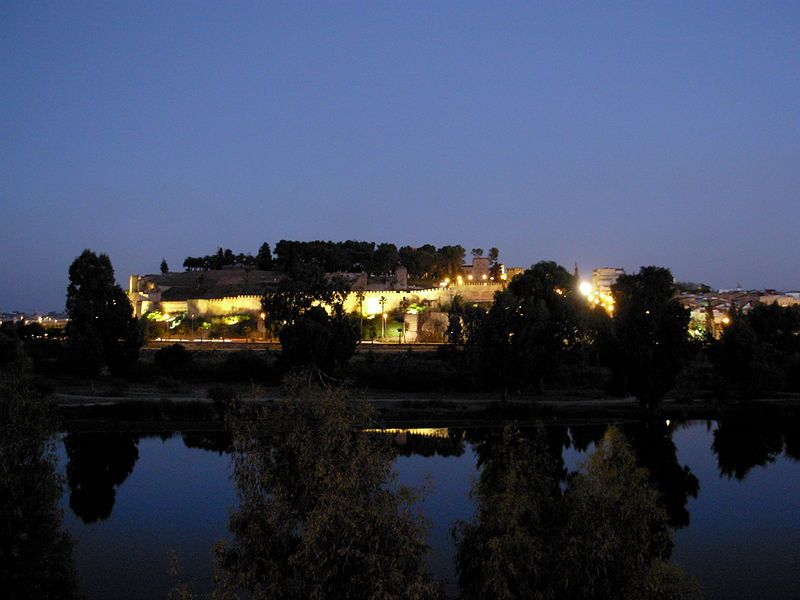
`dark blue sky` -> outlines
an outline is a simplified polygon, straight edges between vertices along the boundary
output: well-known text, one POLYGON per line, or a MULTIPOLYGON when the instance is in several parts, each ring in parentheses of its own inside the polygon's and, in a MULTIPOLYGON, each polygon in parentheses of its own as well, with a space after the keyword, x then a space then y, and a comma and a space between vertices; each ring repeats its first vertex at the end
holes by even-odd
POLYGON ((497 245, 506 264, 526 266, 544 258, 582 267, 664 265, 680 279, 702 280, 716 286, 800 288, 800 3, 569 3, 243 3, 111 2, 70 4, 0 3, 0 241, 0 310, 62 309, 70 261, 87 247, 109 254, 123 285, 130 272, 155 272, 163 255, 175 270, 186 255, 207 253, 219 246, 255 253, 261 242, 282 239, 361 239, 418 245, 460 243, 467 248, 497 245))

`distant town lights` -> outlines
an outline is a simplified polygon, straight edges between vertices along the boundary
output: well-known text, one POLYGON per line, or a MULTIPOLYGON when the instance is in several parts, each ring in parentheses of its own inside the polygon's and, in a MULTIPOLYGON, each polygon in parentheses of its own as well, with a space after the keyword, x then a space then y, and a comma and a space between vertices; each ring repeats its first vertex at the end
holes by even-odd
POLYGON ((587 281, 580 282, 578 287, 580 294, 584 296, 590 305, 597 306, 602 306, 609 315, 612 315, 614 310, 614 300, 612 295, 608 292, 601 291, 595 288, 593 284, 587 281))

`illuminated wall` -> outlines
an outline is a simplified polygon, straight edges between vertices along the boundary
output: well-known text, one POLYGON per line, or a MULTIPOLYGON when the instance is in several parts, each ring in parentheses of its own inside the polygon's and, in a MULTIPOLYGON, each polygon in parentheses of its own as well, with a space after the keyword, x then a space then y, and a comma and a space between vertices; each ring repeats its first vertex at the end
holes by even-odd
MULTIPOLYGON (((372 316, 397 310, 404 300, 409 304, 420 304, 426 301, 436 307, 449 305, 455 296, 459 295, 467 302, 491 302, 495 292, 502 290, 504 286, 500 283, 487 282, 480 284, 470 284, 405 291, 388 290, 363 292, 363 316, 372 316)), ((129 296, 136 317, 140 317, 149 311, 157 310, 166 314, 187 314, 200 317, 221 316, 237 314, 258 314, 262 311, 261 296, 255 295, 240 296, 211 299, 192 299, 180 301, 161 301, 161 293, 155 290, 151 292, 130 291, 129 296)), ((359 298, 357 292, 352 292, 346 297, 344 307, 346 312, 359 312, 359 298)))

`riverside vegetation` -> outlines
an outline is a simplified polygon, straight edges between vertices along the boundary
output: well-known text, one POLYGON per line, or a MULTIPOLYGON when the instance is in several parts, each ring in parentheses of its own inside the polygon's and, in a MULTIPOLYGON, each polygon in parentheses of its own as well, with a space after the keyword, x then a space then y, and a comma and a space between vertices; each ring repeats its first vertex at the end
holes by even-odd
MULTIPOLYGON (((342 309, 347 288, 343 280, 326 278, 320 265, 299 253, 287 263, 290 276, 262 299, 270 329, 281 341, 281 351, 192 352, 178 345, 142 355, 146 321, 135 322, 126 295, 116 284, 109 258, 86 250, 71 264, 67 303, 70 322, 62 335, 39 326, 5 323, 0 326, 0 363, 25 355, 31 357, 38 387, 46 391, 71 380, 106 382, 112 395, 122 395, 129 384, 156 382, 167 392, 192 384, 252 382, 275 386, 293 369, 312 367, 323 377, 374 390, 386 389, 407 392, 480 392, 507 400, 542 395, 555 390, 601 396, 635 396, 646 410, 654 410, 668 394, 679 401, 704 400, 731 402, 800 392, 800 308, 759 305, 745 315, 734 312, 720 339, 690 339, 687 332, 688 313, 678 305, 670 271, 657 267, 643 267, 638 274, 622 276, 612 290, 617 303, 613 319, 601 309, 588 306, 577 290, 576 277, 554 262, 540 262, 512 280, 490 306, 466 304, 457 297, 449 308, 448 344, 435 353, 354 354, 358 347, 359 320, 342 309)), ((216 396, 234 393, 218 390, 216 396)))

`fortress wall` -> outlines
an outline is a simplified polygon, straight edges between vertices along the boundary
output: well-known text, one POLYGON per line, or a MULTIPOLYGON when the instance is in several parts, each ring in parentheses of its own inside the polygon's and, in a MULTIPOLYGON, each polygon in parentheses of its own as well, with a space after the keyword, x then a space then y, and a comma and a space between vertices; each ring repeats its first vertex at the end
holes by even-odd
POLYGON ((188 301, 188 308, 193 314, 205 316, 223 316, 237 314, 249 314, 258 315, 262 311, 261 300, 261 296, 257 295, 249 295, 212 299, 193 299, 188 301))
POLYGON ((505 287, 504 283, 486 282, 481 283, 477 283, 451 286, 448 291, 452 291, 452 295, 460 295, 464 301, 481 303, 488 302, 493 302, 494 294, 498 291, 502 291, 505 287))
MULTIPOLYGON (((470 284, 414 290, 363 291, 363 315, 368 316, 380 314, 382 310, 389 312, 397 311, 403 301, 413 304, 420 304, 426 301, 438 308, 450 304, 455 296, 459 295, 467 302, 491 302, 495 292, 503 289, 503 283, 485 283, 483 284, 470 284), (381 307, 381 298, 385 299, 385 303, 381 307)), ((176 314, 184 313, 207 317, 237 314, 249 314, 258 315, 262 311, 261 296, 257 295, 238 296, 213 299, 191 299, 184 301, 159 301, 160 294, 130 293, 135 315, 138 317, 150 310, 158 310, 163 313, 176 314)), ((359 300, 357 292, 350 292, 346 297, 344 306, 346 313, 359 312, 359 300)))
MULTIPOLYGON (((180 314, 188 312, 187 307, 187 301, 163 301, 159 302, 153 302, 151 308, 158 310, 164 314, 168 314, 172 315, 176 314, 180 314)), ((146 311, 143 306, 144 313, 146 311)))
MULTIPOLYGON (((420 303, 426 300, 439 303, 443 301, 444 292, 448 291, 441 288, 431 288, 422 290, 411 290, 399 291, 395 290, 367 291, 361 292, 363 296, 363 314, 367 316, 379 314, 383 311, 390 312, 397 310, 404 300, 410 303, 420 303), (385 299, 385 304, 381 306, 381 298, 385 299)), ((345 300, 344 308, 347 313, 359 313, 359 298, 357 292, 350 292, 345 300)))

